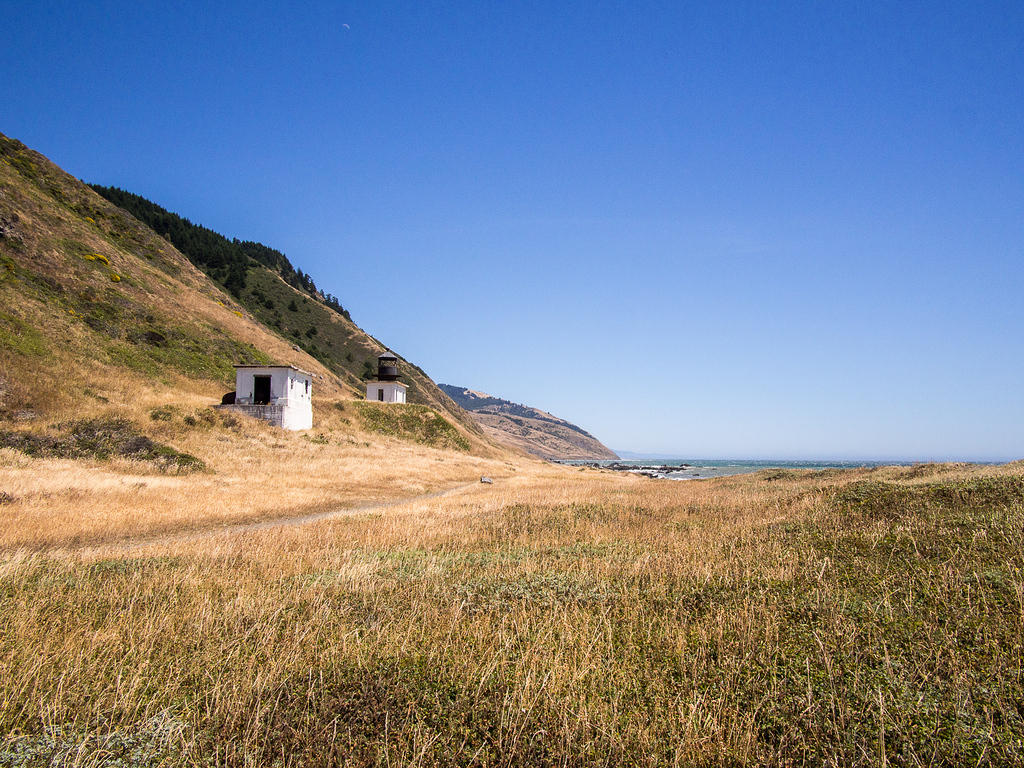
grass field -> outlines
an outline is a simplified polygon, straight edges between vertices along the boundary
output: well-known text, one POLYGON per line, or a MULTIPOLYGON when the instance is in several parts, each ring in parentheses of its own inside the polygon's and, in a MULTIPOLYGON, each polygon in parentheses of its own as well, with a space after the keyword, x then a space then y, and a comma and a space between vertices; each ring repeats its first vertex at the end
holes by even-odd
POLYGON ((288 432, 231 412, 214 410, 199 397, 167 405, 137 405, 132 418, 101 416, 79 421, 55 420, 53 424, 0 430, 0 489, 5 495, 0 507, 0 547, 36 550, 107 544, 284 517, 311 515, 338 508, 356 507, 434 492, 489 475, 503 477, 517 470, 507 458, 485 458, 460 451, 440 450, 455 440, 464 449, 469 443, 452 424, 423 406, 407 406, 414 426, 443 424, 444 430, 402 429, 401 406, 395 406, 397 425, 377 419, 364 426, 360 415, 373 405, 351 400, 317 404, 317 428, 303 433, 288 432), (82 460, 86 448, 94 453, 96 460, 82 460), (29 452, 4 446, 28 444, 29 452), (46 450, 31 451, 38 444, 46 450), (74 439, 84 432, 87 439, 74 439))
MULTIPOLYGON (((202 528, 221 503, 200 507, 205 497, 236 498, 209 475, 161 477, 159 494, 127 495, 114 480, 129 470, 115 464, 79 495, 89 512, 78 520, 70 497, 56 524, 41 514, 12 526, 5 510, 0 595, 0 764, 13 765, 1002 765, 1023 763, 1024 467, 945 465, 848 471, 794 471, 681 483, 520 462, 516 465, 414 447, 405 457, 406 495, 466 479, 489 461, 497 483, 463 488, 447 496, 301 525, 230 534, 202 528), (125 548, 112 531, 138 515, 146 532, 162 514, 172 515, 174 530, 204 529, 205 535, 125 548), (158 495, 163 513, 140 512, 158 495)), ((60 460, 20 458, 3 454, 3 485, 48 473, 86 472, 60 460)), ((381 444, 341 447, 363 469, 382 459, 381 444)), ((380 496, 398 480, 380 473, 352 496, 380 496)), ((314 463, 313 484, 335 504, 345 501, 314 463)), ((269 498, 279 478, 269 473, 255 487, 269 498)), ((200 445, 184 447, 208 460, 200 445)))

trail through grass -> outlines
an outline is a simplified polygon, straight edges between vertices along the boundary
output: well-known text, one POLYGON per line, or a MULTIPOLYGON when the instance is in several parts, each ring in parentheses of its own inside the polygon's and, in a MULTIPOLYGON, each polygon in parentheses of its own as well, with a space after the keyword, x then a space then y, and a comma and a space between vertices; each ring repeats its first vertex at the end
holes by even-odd
POLYGON ((1019 468, 961 468, 918 475, 902 469, 681 483, 551 469, 461 494, 297 528, 157 547, 129 555, 54 558, 25 554, 8 556, 0 568, 0 728, 10 734, 5 749, 45 756, 47 745, 76 736, 87 753, 113 734, 124 743, 146 738, 165 764, 272 765, 1005 765, 1023 763, 1024 486, 1019 468))

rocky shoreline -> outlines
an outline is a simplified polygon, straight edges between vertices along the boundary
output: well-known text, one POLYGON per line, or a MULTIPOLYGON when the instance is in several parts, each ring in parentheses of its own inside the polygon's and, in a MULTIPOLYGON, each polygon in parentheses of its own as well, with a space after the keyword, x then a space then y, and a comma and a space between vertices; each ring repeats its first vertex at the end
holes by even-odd
POLYGON ((665 478, 670 473, 678 472, 693 467, 689 464, 667 465, 650 464, 640 465, 620 463, 616 462, 608 464, 593 462, 572 462, 577 466, 581 466, 599 469, 627 472, 653 478, 665 478))

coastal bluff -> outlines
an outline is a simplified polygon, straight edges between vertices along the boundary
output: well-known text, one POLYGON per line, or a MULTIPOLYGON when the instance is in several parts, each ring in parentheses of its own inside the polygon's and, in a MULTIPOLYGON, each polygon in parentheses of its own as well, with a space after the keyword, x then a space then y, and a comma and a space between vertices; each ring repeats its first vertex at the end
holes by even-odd
POLYGON ((618 459, 617 455, 591 434, 578 426, 539 409, 516 403, 481 392, 447 384, 439 384, 440 389, 471 415, 487 436, 495 441, 548 460, 589 460, 618 459))

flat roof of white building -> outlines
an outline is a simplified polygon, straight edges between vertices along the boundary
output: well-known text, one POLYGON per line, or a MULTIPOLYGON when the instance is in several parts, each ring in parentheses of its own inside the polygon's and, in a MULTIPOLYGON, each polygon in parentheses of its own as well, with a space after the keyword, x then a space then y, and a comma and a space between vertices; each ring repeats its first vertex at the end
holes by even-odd
POLYGON ((242 368, 265 368, 290 369, 308 376, 312 377, 314 374, 291 364, 234 364, 235 369, 242 368))

